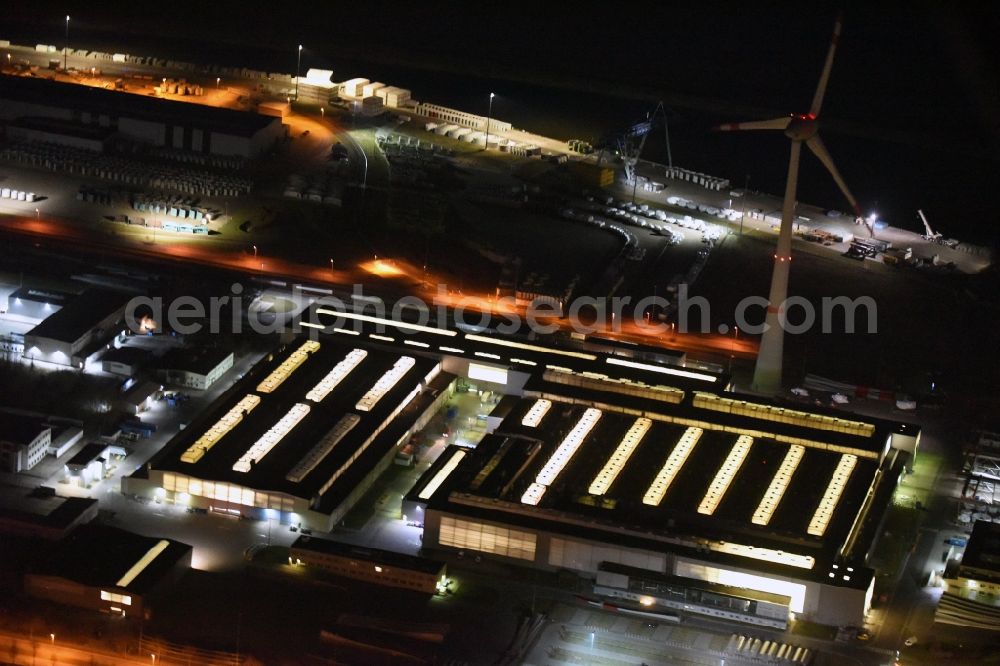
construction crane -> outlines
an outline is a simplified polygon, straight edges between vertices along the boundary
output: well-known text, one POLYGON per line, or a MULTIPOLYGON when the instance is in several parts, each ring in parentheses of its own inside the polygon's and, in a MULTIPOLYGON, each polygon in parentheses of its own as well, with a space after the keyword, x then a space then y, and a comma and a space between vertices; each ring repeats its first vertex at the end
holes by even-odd
POLYGON ((623 132, 602 137, 599 143, 600 151, 597 162, 599 168, 602 164, 607 150, 613 146, 617 154, 621 159, 625 168, 626 183, 633 185, 633 202, 635 197, 635 190, 637 185, 636 168, 647 138, 658 122, 662 118, 664 128, 668 162, 668 170, 672 165, 672 158, 669 139, 669 132, 665 108, 660 101, 653 111, 647 114, 646 118, 630 127, 623 132))
POLYGON ((922 237, 926 240, 936 242, 940 242, 942 235, 941 233, 937 233, 933 231, 926 217, 921 209, 918 209, 918 214, 922 221, 926 232, 922 237))
POLYGON ((926 232, 922 237, 926 240, 940 244, 950 248, 956 248, 960 243, 960 241, 955 239, 945 239, 942 234, 938 232, 934 232, 922 210, 918 209, 918 214, 922 221, 926 232))

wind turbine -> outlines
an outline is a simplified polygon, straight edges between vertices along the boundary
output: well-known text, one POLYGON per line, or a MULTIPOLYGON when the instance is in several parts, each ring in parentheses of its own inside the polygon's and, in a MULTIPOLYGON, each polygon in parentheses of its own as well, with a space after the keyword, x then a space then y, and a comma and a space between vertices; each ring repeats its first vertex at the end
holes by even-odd
POLYGON ((777 244, 764 331, 759 348, 752 388, 763 393, 774 393, 781 388, 783 346, 783 331, 779 316, 787 297, 791 251, 791 242, 801 148, 804 143, 828 170, 860 219, 860 208, 837 169, 818 134, 820 113, 842 27, 842 21, 838 16, 825 63, 808 113, 768 120, 726 124, 718 127, 719 131, 781 130, 791 141, 791 147, 780 228, 777 244))

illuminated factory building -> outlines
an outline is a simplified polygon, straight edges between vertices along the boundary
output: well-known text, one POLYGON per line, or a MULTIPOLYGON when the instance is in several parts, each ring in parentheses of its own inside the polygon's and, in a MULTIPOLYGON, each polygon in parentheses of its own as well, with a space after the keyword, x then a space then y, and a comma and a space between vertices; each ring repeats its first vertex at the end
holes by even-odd
POLYGON ((595 593, 648 607, 677 609, 783 628, 791 616, 833 625, 860 624, 871 603, 875 572, 866 566, 899 476, 916 451, 920 433, 914 426, 841 414, 818 413, 725 392, 721 377, 661 374, 669 368, 606 358, 604 378, 565 367, 568 363, 538 367, 517 396, 509 395, 497 410, 506 417, 473 451, 452 447, 445 451, 404 500, 406 518, 424 525, 423 547, 497 558, 507 562, 552 570, 570 570, 595 579, 595 593), (656 385, 637 389, 633 383, 640 374, 659 375, 656 385))
POLYGON ((474 448, 448 447, 403 500, 402 519, 424 526, 424 549, 458 551, 548 570, 570 570, 596 579, 595 593, 648 606, 676 608, 782 627, 791 615, 827 624, 859 624, 870 606, 874 573, 866 564, 901 472, 916 453, 920 431, 911 425, 780 404, 728 392, 726 376, 686 365, 682 356, 656 358, 654 352, 637 348, 610 353, 599 345, 580 343, 564 347, 463 330, 391 322, 356 313, 343 316, 318 308, 306 325, 322 330, 315 341, 297 340, 249 374, 198 421, 185 428, 150 464, 124 481, 124 491, 208 509, 330 530, 392 461, 395 453, 447 402, 458 376, 506 396, 489 415, 486 437, 474 448))

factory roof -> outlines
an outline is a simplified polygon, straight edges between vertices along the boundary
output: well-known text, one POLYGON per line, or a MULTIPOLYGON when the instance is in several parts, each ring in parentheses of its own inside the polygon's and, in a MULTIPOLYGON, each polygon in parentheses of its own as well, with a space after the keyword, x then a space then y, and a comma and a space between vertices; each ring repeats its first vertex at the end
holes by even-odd
POLYGON ((41 433, 51 427, 44 424, 39 418, 6 412, 0 412, 0 440, 20 445, 28 445, 41 433))
POLYGON ((974 525, 962 558, 961 565, 963 569, 971 568, 976 570, 973 574, 984 575, 992 579, 1000 580, 1000 523, 978 520, 974 525))
POLYGON ((434 323, 392 320, 321 305, 311 309, 302 319, 307 325, 321 328, 325 337, 366 340, 371 344, 415 353, 461 357, 481 367, 503 369, 529 374, 548 369, 584 373, 590 378, 610 378, 618 381, 620 391, 668 385, 681 390, 722 390, 728 383, 728 375, 717 370, 683 365, 684 356, 672 350, 660 350, 640 345, 624 345, 611 352, 606 340, 598 339, 596 346, 570 340, 554 343, 505 334, 479 327, 460 327, 450 322, 434 323))
POLYGON ((144 363, 150 359, 153 355, 149 350, 139 347, 131 346, 122 346, 124 347, 113 348, 105 352, 100 359, 103 362, 110 362, 119 363, 131 366, 144 363))
POLYGON ((422 383, 434 386, 436 360, 350 347, 341 340, 324 339, 320 342, 297 340, 248 372, 241 382, 178 435, 153 459, 151 467, 204 480, 222 481, 257 490, 281 492, 303 498, 321 497, 323 502, 340 494, 364 463, 361 457, 386 451, 412 423, 427 398, 415 395, 415 388, 422 383))
POLYGON ((28 287, 21 287, 10 294, 9 298, 10 302, 19 299, 42 303, 46 303, 56 306, 62 306, 75 297, 75 294, 71 293, 48 289, 43 289, 28 287))
MULTIPOLYGON (((871 487, 883 502, 882 485, 893 483, 891 474, 875 475, 881 464, 898 471, 895 455, 883 455, 886 437, 895 424, 866 419, 863 425, 873 426, 868 437, 762 418, 696 406, 694 394, 675 404, 609 394, 576 386, 554 385, 535 375, 526 388, 525 395, 496 430, 455 465, 428 500, 429 507, 569 534, 604 532, 603 537, 632 542, 637 548, 711 550, 709 556, 765 566, 791 567, 802 575, 823 579, 838 576, 837 584, 866 585, 867 574, 860 570, 844 576, 829 569, 851 534, 876 518, 879 509, 856 525, 871 487)), ((417 487, 427 487, 449 461, 445 460, 422 477, 417 487)), ((838 427, 843 423, 820 420, 818 425, 838 427)), ((726 392, 717 397, 750 400, 726 392)), ((841 413, 841 421, 854 422, 841 413)))
POLYGON ((113 128, 85 124, 56 118, 40 117, 22 117, 11 122, 8 126, 29 130, 46 132, 75 137, 88 140, 105 141, 114 134, 113 128))
POLYGON ((0 77, 0 98, 56 107, 83 110, 98 114, 106 114, 172 124, 187 123, 210 131, 239 136, 252 136, 277 119, 256 114, 194 103, 176 101, 82 85, 58 82, 43 78, 4 76, 0 77))
POLYGON ((73 299, 57 312, 47 318, 25 334, 26 338, 46 338, 68 343, 74 343, 85 335, 104 319, 119 310, 123 310, 132 296, 126 294, 100 289, 89 289, 73 299))
POLYGON ((204 375, 209 373, 233 354, 232 350, 221 347, 202 347, 198 348, 172 348, 163 355, 159 362, 159 368, 166 370, 175 370, 204 375))
POLYGON ((37 527, 59 530, 66 528, 82 517, 86 512, 97 504, 98 500, 93 498, 65 497, 56 496, 53 488, 40 487, 30 491, 20 488, 9 487, 0 490, 0 525, 11 528, 15 531, 37 527))
POLYGON ((66 464, 73 467, 84 467, 97 460, 103 455, 108 448, 107 444, 91 442, 87 444, 70 459, 66 464))
POLYGON ((137 594, 142 594, 155 585, 191 550, 191 546, 176 541, 145 536, 108 526, 91 524, 79 527, 55 546, 47 558, 43 558, 34 573, 64 578, 85 585, 110 589, 124 589, 137 594))

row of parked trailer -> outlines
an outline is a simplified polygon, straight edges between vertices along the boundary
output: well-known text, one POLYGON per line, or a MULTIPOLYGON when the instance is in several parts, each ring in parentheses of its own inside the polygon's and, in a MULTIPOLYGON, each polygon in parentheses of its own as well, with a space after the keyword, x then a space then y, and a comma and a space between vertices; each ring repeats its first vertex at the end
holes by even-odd
POLYGON ((249 179, 229 174, 219 174, 168 165, 154 164, 138 159, 129 159, 119 156, 102 154, 52 143, 32 141, 7 144, 0 152, 0 160, 24 164, 53 171, 119 182, 136 186, 208 196, 242 196, 250 191, 252 183, 249 179))
POLYGON ((728 179, 720 178, 678 167, 667 167, 665 176, 668 178, 693 183, 714 191, 721 191, 729 188, 730 182, 728 179))
POLYGON ((814 658, 811 649, 774 640, 762 639, 741 634, 732 634, 725 649, 727 653, 736 655, 740 658, 771 664, 807 664, 814 658))
POLYGON ((636 204, 629 202, 618 202, 609 196, 604 202, 603 210, 605 214, 628 223, 672 236, 678 236, 681 241, 684 237, 683 232, 668 228, 667 224, 702 233, 702 241, 715 242, 721 237, 723 230, 718 226, 687 215, 677 217, 645 204, 636 204))
POLYGON ((130 202, 132 208, 140 212, 148 212, 153 214, 166 215, 179 218, 192 220, 203 224, 212 220, 212 213, 206 208, 197 205, 197 200, 191 197, 173 196, 164 197, 139 193, 132 196, 130 202))
POLYGON ((35 201, 36 197, 35 192, 27 192, 15 189, 7 188, 0 188, 0 198, 26 202, 30 203, 35 201))
POLYGON ((476 145, 486 145, 487 140, 499 150, 523 157, 535 157, 541 155, 541 148, 537 145, 525 143, 519 143, 492 133, 487 136, 486 132, 455 124, 443 124, 432 122, 428 122, 423 126, 426 131, 476 145))

